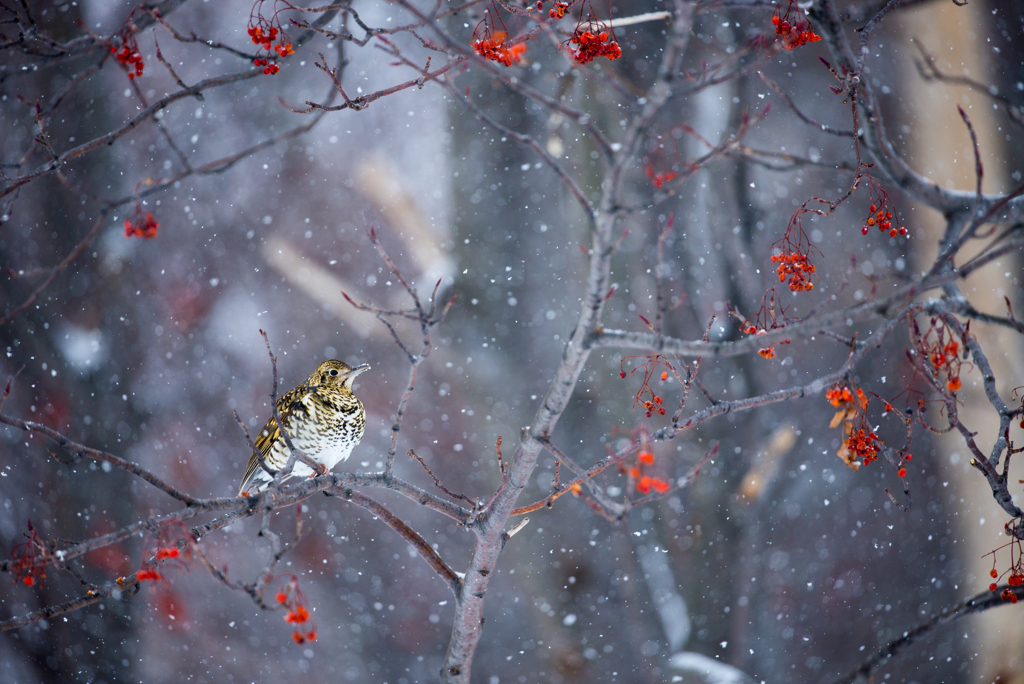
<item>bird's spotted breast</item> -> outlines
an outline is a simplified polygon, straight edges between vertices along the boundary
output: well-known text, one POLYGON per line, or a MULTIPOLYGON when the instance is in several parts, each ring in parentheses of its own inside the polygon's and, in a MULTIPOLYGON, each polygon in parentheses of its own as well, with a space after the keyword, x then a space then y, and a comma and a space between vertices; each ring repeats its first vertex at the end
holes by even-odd
MULTIPOLYGON (((346 379, 345 370, 357 374, 367 369, 365 365, 353 369, 338 361, 327 361, 303 384, 284 395, 277 405, 282 424, 293 445, 328 470, 347 458, 363 436, 366 420, 364 406, 351 392, 351 375, 346 379), (340 378, 332 383, 325 378, 340 378)), ((290 455, 288 447, 273 418, 267 422, 256 445, 270 471, 279 470, 287 465, 290 455)), ((242 490, 246 490, 247 484, 252 480, 257 488, 270 481, 272 473, 262 470, 258 456, 253 453, 243 479, 242 490)), ((302 476, 312 473, 308 465, 297 463, 293 475, 302 476)))

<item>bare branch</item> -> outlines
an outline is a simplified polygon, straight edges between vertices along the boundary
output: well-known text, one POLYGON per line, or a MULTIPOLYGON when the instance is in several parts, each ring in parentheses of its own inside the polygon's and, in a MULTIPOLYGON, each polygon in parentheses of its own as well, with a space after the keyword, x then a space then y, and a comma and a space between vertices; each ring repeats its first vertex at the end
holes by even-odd
MULTIPOLYGON (((1001 590, 996 591, 984 591, 942 611, 932 616, 911 629, 904 631, 901 636, 885 645, 876 654, 869 657, 858 667, 845 676, 835 680, 832 684, 851 684, 863 678, 870 678, 873 671, 879 666, 886 663, 900 652, 937 628, 957 621, 963 617, 983 612, 1008 603, 1000 598, 1001 590)), ((1024 598, 1024 586, 1010 587, 1003 585, 1000 589, 1008 589, 1019 598, 1024 598)))
POLYGON ((442 558, 439 553, 416 532, 403 521, 378 502, 349 488, 344 488, 338 495, 369 511, 379 518, 412 545, 415 550, 434 571, 445 581, 449 588, 456 597, 460 595, 461 580, 442 558))

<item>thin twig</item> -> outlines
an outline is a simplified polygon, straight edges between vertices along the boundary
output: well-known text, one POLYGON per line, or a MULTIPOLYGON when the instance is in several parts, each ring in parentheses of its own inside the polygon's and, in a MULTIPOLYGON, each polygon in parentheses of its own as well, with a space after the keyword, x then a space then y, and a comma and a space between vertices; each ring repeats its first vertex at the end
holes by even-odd
POLYGON ((465 495, 451 491, 439 480, 422 458, 410 449, 407 453, 412 458, 416 460, 433 481, 436 487, 452 498, 460 499, 468 503, 474 508, 478 506, 477 501, 465 495))
POLYGON ((406 523, 392 513, 385 507, 375 500, 346 487, 338 495, 369 511, 379 518, 407 541, 423 559, 446 583, 455 596, 459 596, 461 585, 461 581, 457 574, 453 571, 434 548, 406 523))

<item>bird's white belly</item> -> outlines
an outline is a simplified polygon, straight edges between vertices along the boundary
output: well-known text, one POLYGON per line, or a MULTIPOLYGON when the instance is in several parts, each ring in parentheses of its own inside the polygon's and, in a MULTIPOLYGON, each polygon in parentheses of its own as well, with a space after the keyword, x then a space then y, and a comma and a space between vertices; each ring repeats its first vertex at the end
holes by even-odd
MULTIPOLYGON (((316 406, 309 402, 310 420, 290 427, 290 435, 293 445, 314 460, 322 464, 329 470, 349 457, 355 445, 351 441, 342 439, 342 433, 334 432, 323 433, 316 428, 316 406)), ((293 472, 293 477, 307 476, 313 473, 312 468, 297 460, 293 472)), ((286 444, 282 440, 274 445, 280 451, 279 462, 285 463, 290 455, 286 444)))

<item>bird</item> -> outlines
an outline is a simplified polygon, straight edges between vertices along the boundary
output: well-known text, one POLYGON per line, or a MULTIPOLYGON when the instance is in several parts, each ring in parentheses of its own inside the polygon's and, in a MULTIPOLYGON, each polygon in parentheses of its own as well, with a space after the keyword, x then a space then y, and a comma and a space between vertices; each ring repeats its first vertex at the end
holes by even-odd
MULTIPOLYGON (((329 471, 338 463, 347 459, 364 434, 366 419, 364 406, 352 392, 353 384, 357 376, 371 368, 367 363, 353 367, 339 360, 325 360, 304 382, 281 397, 276 404, 278 414, 293 446, 321 465, 323 474, 329 471)), ((239 496, 247 496, 263 490, 273 481, 276 474, 288 464, 290 451, 275 419, 272 415, 257 437, 255 444, 264 463, 254 451, 248 462, 239 491, 239 496)), ((318 473, 297 458, 291 473, 286 478, 311 476, 318 473)))

